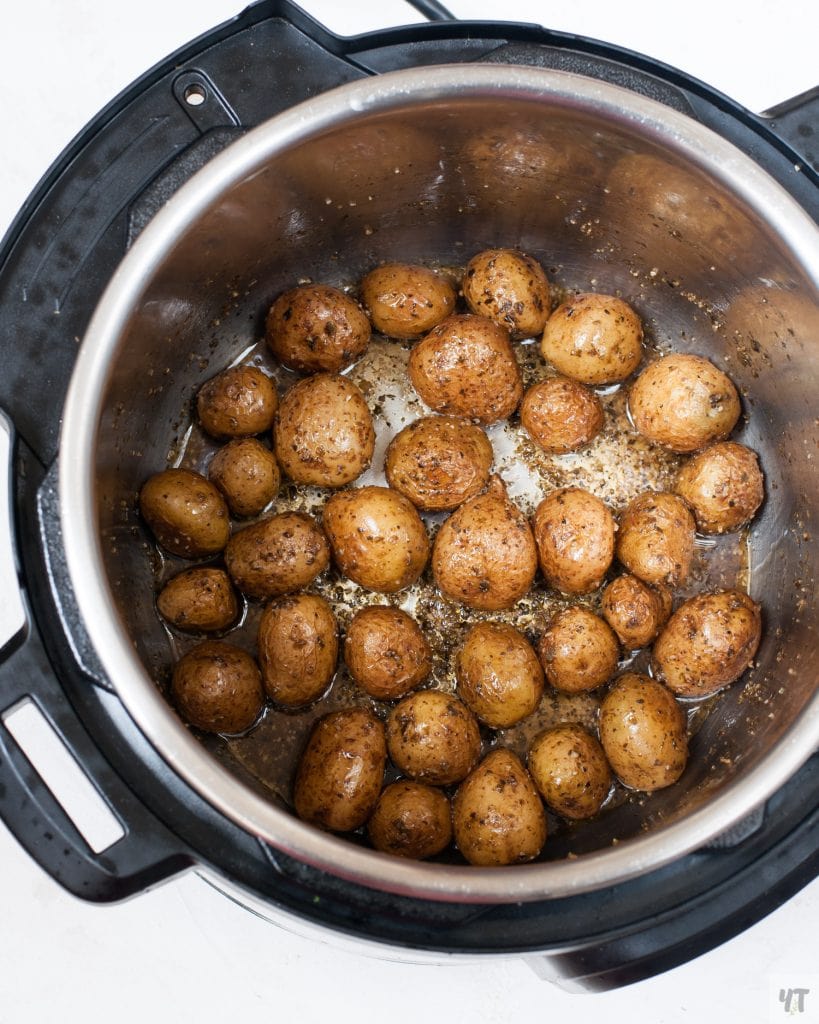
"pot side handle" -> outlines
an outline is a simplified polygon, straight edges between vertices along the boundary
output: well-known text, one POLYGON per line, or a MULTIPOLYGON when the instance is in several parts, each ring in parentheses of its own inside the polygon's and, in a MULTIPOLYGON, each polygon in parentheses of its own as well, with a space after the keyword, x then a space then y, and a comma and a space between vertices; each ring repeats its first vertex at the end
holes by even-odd
POLYGON ((779 104, 760 115, 767 123, 769 129, 803 158, 805 164, 819 172, 819 85, 779 104))

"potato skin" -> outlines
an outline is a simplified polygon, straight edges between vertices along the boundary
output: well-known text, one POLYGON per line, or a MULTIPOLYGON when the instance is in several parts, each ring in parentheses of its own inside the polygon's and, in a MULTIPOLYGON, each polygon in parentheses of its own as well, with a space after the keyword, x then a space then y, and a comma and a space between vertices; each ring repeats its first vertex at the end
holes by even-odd
POLYGON ((432 657, 429 645, 417 622, 403 610, 391 606, 373 605, 361 609, 354 615, 348 627, 344 644, 344 659, 354 681, 368 694, 378 700, 396 700, 423 684, 429 676, 432 666, 432 657))
POLYGON ((545 842, 547 830, 545 813, 534 783, 518 757, 507 749, 496 749, 489 753, 459 787, 453 799, 453 826, 457 847, 470 864, 482 866, 498 866, 531 861, 540 853, 545 842))
POLYGON ((702 356, 689 354, 672 354, 664 357, 646 367, 634 383, 629 394, 629 411, 635 427, 643 436, 679 453, 690 453, 728 436, 739 418, 741 407, 736 389, 729 377, 702 356))
POLYGON ((201 474, 185 469, 167 469, 151 476, 142 486, 139 496, 140 513, 161 546, 174 555, 190 559, 200 558, 220 552, 228 542, 230 531, 228 507, 220 492, 201 474))
POLYGON ((364 588, 386 593, 393 593, 408 587, 420 577, 429 558, 430 544, 426 529, 413 505, 402 495, 388 488, 369 486, 336 493, 328 500, 323 513, 323 524, 331 545, 334 560, 343 574, 364 588))
POLYGON ((541 343, 542 355, 563 375, 581 383, 595 386, 620 382, 630 376, 638 367, 642 358, 643 331, 640 318, 626 302, 613 296, 591 293, 581 293, 561 305, 554 311, 546 324, 541 343))
POLYGON ((385 473, 389 485, 409 499, 418 508, 425 511, 450 511, 477 495, 487 484, 494 455, 491 444, 481 428, 463 418, 437 415, 420 418, 405 427, 391 440, 386 452, 385 473))
POLYGON ((668 492, 644 492, 633 499, 621 514, 616 553, 619 560, 633 575, 654 586, 663 585, 675 588, 688 578, 694 549, 695 523, 692 514, 682 499, 668 492))
POLYGON ((612 561, 614 553, 615 521, 608 507, 593 495, 581 488, 571 487, 553 491, 542 500, 535 511, 533 521, 533 531, 537 547, 541 571, 549 585, 566 594, 584 594, 595 590, 601 583, 612 561))
POLYGON ((480 721, 493 728, 509 727, 531 714, 538 706, 544 687, 543 672, 534 651, 526 638, 514 627, 502 623, 482 622, 472 627, 456 654, 454 664, 458 694, 480 721))
POLYGON ((450 281, 443 275, 425 267, 399 263, 388 263, 374 269, 363 278, 360 285, 361 298, 375 329, 385 336, 400 339, 413 339, 424 335, 453 312, 456 304, 456 293, 450 281))
POLYGON ((265 609, 259 623, 257 642, 259 663, 264 687, 269 697, 278 704, 290 708, 301 707, 311 703, 324 693, 335 674, 338 657, 338 627, 331 608, 323 598, 313 594, 297 594, 270 602, 265 609))
POLYGON ((513 249, 489 249, 479 253, 471 259, 466 268, 462 284, 464 298, 472 313, 487 317, 507 329, 513 339, 532 337, 542 332, 550 313, 550 286, 543 268, 533 257, 513 249))
POLYGON ((616 680, 602 701, 599 724, 601 743, 611 767, 622 783, 633 789, 649 792, 669 786, 680 778, 687 762, 688 748, 684 715, 671 693, 658 682, 645 675, 626 672, 616 680))
POLYGON ((366 351, 371 335, 370 323, 364 311, 352 297, 334 287, 319 284, 298 286, 280 295, 271 306, 266 319, 266 339, 271 352, 285 367, 307 374, 319 372, 338 373, 351 365, 366 351))
POLYGON ((284 394, 274 425, 274 449, 281 468, 293 482, 324 487, 338 488, 353 481, 370 465, 375 441, 375 434, 371 415, 363 396, 355 384, 341 376, 321 373, 297 382, 284 394))
POLYGON ((596 689, 611 678, 616 670, 619 658, 619 648, 615 634, 602 618, 582 606, 571 606, 554 616, 538 643, 538 655, 548 681, 556 689, 569 693, 574 693, 596 689))
POLYGON ((258 367, 242 365, 226 369, 205 383, 197 394, 197 412, 201 426, 209 435, 217 439, 244 437, 259 434, 270 429, 278 406, 278 398, 275 383, 258 367))
POLYGON ((601 431, 604 421, 603 407, 598 397, 587 387, 566 377, 554 376, 542 380, 533 385, 525 392, 520 408, 521 423, 531 439, 549 454, 564 454, 581 448, 587 444, 601 431))
POLYGON ((442 524, 435 538, 432 556, 432 569, 436 584, 444 596, 478 610, 498 610, 510 607, 528 592, 533 582, 537 566, 537 555, 534 539, 526 518, 508 498, 502 480, 495 475, 484 493, 462 505, 442 524))
POLYGON ((239 614, 239 603, 228 575, 223 569, 207 567, 189 569, 177 574, 164 585, 157 598, 157 607, 161 615, 177 629, 190 632, 217 632, 227 629, 235 622, 239 614))
POLYGON ((355 830, 368 820, 376 804, 382 787, 386 756, 384 726, 372 712, 360 707, 328 713, 315 724, 299 763, 294 788, 294 804, 297 816, 326 831, 343 832, 355 830))
POLYGON ((477 722, 471 711, 457 697, 435 690, 422 690, 404 697, 392 710, 387 721, 386 732, 389 755, 396 768, 411 779, 435 785, 448 785, 459 782, 471 771, 480 756, 481 740, 477 722))
POLYGON ((652 654, 652 661, 658 677, 675 693, 682 697, 701 697, 709 695, 735 682, 749 666, 757 651, 761 637, 761 607, 746 594, 734 589, 712 593, 700 594, 683 603, 672 616, 655 643, 652 654))
POLYGON ((248 597, 257 600, 264 600, 300 590, 307 586, 329 565, 330 551, 324 532, 312 517, 306 513, 291 512, 270 516, 242 529, 233 536, 225 551, 225 563, 235 585, 248 597))
POLYGON ((408 369, 412 384, 423 401, 434 411, 459 415, 489 424, 509 416, 518 407, 523 391, 521 374, 506 330, 489 319, 469 314, 449 316, 416 344, 410 354, 408 369))
POLYGON ((278 492, 280 484, 280 472, 274 454, 255 438, 238 438, 229 442, 215 454, 208 468, 208 477, 224 496, 233 515, 240 517, 256 516, 271 502, 278 492))
POLYGON ((652 587, 632 574, 623 574, 615 579, 604 589, 601 602, 601 613, 626 650, 636 650, 644 647, 652 642, 670 614, 672 601, 670 592, 664 587, 652 587))
POLYGON ((377 850, 410 859, 426 859, 439 853, 448 846, 452 838, 452 830, 450 802, 444 793, 434 787, 407 780, 400 780, 384 788, 367 826, 370 841, 377 850))
POLYGON ((573 820, 587 819, 597 814, 610 792, 612 781, 612 774, 603 749, 598 740, 578 724, 561 724, 541 732, 535 739, 528 754, 527 766, 541 796, 552 809, 563 817, 573 820))
POLYGON ((174 703, 183 717, 196 728, 209 732, 233 734, 243 732, 251 726, 261 711, 264 699, 260 673, 257 664, 247 652, 225 641, 206 641, 199 644, 182 657, 174 667, 171 684, 171 691, 174 703))
POLYGON ((690 506, 694 514, 699 532, 705 534, 720 534, 738 530, 754 517, 764 498, 764 483, 756 453, 743 445, 729 441, 714 444, 689 459, 681 468, 677 476, 674 489, 690 506))

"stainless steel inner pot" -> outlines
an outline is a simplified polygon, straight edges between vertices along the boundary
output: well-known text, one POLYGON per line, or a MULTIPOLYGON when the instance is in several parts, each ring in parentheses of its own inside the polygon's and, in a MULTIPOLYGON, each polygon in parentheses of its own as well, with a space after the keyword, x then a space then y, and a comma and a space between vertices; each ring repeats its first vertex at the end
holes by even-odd
POLYGON ((141 234, 111 281, 82 343, 65 409, 60 458, 62 525, 70 575, 90 638, 123 704, 166 761, 213 805, 250 832, 303 861, 374 888, 431 898, 480 902, 537 900, 601 888, 655 868, 697 848, 748 814, 789 778, 819 744, 816 515, 819 508, 819 230, 775 181, 730 144, 684 115, 612 85, 565 73, 515 67, 459 65, 397 72, 345 86, 282 114, 231 145, 178 192, 141 234), (747 420, 736 436, 760 452, 768 497, 750 535, 750 593, 764 605, 764 640, 749 683, 728 689, 693 741, 690 765, 679 785, 610 812, 601 847, 579 857, 500 869, 402 862, 315 830, 257 792, 223 751, 208 751, 182 724, 151 677, 167 657, 167 638, 154 612, 151 546, 136 513, 135 496, 144 478, 162 468, 187 429, 183 411, 201 383, 259 339, 263 313, 273 296, 302 278, 351 282, 378 262, 390 259, 460 265, 482 247, 516 246, 537 256, 564 287, 618 292, 638 309, 660 346, 704 354, 726 369, 742 392, 747 420))

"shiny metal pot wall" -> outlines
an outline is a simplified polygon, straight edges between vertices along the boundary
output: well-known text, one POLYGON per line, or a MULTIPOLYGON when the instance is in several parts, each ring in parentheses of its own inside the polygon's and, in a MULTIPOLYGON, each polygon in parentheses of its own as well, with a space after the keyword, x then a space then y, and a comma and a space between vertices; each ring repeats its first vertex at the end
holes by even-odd
POLYGON ((819 231, 779 186, 739 151, 682 114, 604 83, 562 73, 511 67, 458 66, 398 72, 343 87, 276 118, 235 143, 184 186, 140 236, 109 286, 84 340, 66 406, 61 454, 63 531, 70 573, 91 639, 125 706, 168 762, 205 798, 249 831, 313 865, 377 888, 435 898, 477 901, 533 900, 603 887, 675 859, 735 823, 781 786, 819 744, 817 629, 817 400, 819 385, 819 231), (167 654, 167 640, 153 610, 151 562, 135 509, 135 494, 145 477, 166 464, 168 440, 185 429, 179 414, 201 383, 259 336, 261 314, 273 295, 300 277, 353 280, 379 261, 395 258, 460 265, 480 248, 500 244, 521 247, 540 258, 566 286, 623 291, 663 341, 705 354, 726 368, 743 392, 750 420, 742 439, 761 452, 769 498, 751 536, 751 592, 765 607, 765 637, 752 687, 730 689, 697 736, 685 783, 607 815, 606 829, 621 840, 578 858, 503 869, 408 863, 377 854, 308 827, 245 783, 225 757, 214 757, 184 728, 151 679, 167 654))

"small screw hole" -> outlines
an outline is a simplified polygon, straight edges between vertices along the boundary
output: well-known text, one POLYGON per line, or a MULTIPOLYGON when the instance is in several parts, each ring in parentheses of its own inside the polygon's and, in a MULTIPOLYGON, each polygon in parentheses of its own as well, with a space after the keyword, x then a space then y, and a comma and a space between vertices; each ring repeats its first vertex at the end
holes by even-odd
POLYGON ((198 106, 204 103, 206 98, 206 93, 204 88, 198 84, 194 84, 187 87, 184 92, 184 99, 187 104, 193 106, 198 106))

